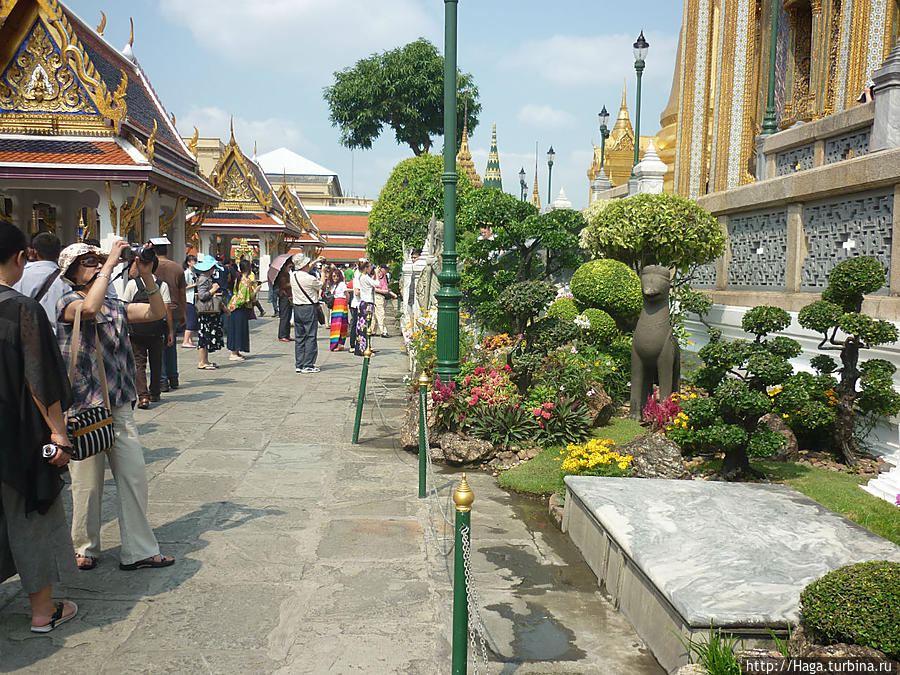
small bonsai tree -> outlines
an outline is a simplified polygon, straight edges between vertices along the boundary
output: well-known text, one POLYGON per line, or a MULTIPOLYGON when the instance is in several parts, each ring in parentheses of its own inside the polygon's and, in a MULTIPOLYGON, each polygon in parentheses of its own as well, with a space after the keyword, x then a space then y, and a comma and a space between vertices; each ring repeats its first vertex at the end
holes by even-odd
POLYGON ((589 308, 601 309, 610 315, 620 323, 633 325, 641 311, 643 301, 640 279, 636 273, 623 263, 610 259, 599 259, 584 263, 575 272, 570 283, 571 290, 577 304, 582 311, 589 308))
POLYGON ((667 433, 684 451, 702 453, 725 452, 721 473, 726 480, 736 480, 759 475, 749 465, 749 456, 768 457, 784 447, 784 437, 759 422, 761 417, 776 410, 767 388, 784 382, 794 371, 789 359, 798 355, 802 349, 797 341, 782 337, 767 338, 769 334, 782 330, 790 324, 790 316, 784 310, 769 306, 758 306, 747 312, 742 319, 742 329, 754 336, 752 341, 743 340, 725 341, 716 338, 697 353, 703 362, 695 377, 695 383, 708 391, 711 397, 704 399, 686 399, 682 401, 682 416, 675 421, 667 433))
POLYGON ((515 332, 519 334, 524 333, 526 329, 554 298, 556 294, 556 288, 547 281, 521 281, 510 285, 500 293, 497 299, 497 304, 512 320, 515 332))
POLYGON ((859 364, 860 350, 896 342, 898 338, 897 328, 890 322, 871 318, 861 312, 864 295, 879 290, 885 283, 885 273, 880 263, 872 257, 857 257, 840 262, 829 274, 827 287, 820 300, 804 307, 798 315, 800 325, 823 335, 817 348, 839 352, 841 366, 825 354, 815 357, 812 364, 819 372, 825 374, 836 373, 837 378, 833 442, 834 450, 840 452, 848 465, 858 465, 860 448, 855 432, 859 415, 894 415, 900 412, 900 395, 893 388, 892 375, 896 369, 891 363, 876 358, 859 364))

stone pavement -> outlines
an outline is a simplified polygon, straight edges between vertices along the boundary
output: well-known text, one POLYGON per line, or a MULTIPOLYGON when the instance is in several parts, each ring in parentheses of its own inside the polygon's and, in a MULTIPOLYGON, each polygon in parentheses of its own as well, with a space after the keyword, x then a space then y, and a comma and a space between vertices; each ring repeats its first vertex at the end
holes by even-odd
MULTIPOLYGON (((46 636, 28 631, 28 603, 15 579, 0 585, 0 670, 33 673, 423 673, 448 673, 451 612, 450 559, 437 551, 443 531, 440 515, 416 498, 416 457, 397 450, 397 430, 406 403, 402 378, 407 365, 397 339, 377 340, 359 446, 349 444, 361 361, 347 353, 328 353, 326 331, 319 332, 321 374, 295 374, 292 344, 277 342, 275 322, 267 318, 253 323, 250 360, 231 364, 225 351, 216 354, 219 371, 197 371, 194 352, 179 351, 182 386, 149 411, 137 411, 150 481, 150 517, 163 551, 179 557, 173 568, 126 573, 118 570, 118 535, 112 478, 107 474, 102 556, 97 570, 76 573, 54 595, 76 600, 80 616, 46 636)), ((490 673, 601 673, 638 675, 663 673, 624 618, 597 590, 596 581, 575 547, 546 520, 546 506, 505 493, 488 474, 468 474, 476 497, 473 509, 473 566, 491 654, 490 673)), ((446 503, 460 472, 443 467, 437 474, 438 497, 446 503)))

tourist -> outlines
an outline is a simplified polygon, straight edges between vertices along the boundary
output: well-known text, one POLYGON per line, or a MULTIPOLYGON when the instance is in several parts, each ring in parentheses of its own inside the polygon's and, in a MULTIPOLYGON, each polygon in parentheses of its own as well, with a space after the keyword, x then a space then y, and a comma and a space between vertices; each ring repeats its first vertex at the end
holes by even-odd
MULTIPOLYGON (((150 240, 159 261, 155 274, 158 279, 166 284, 171 297, 167 302, 172 314, 172 334, 176 333, 185 321, 186 311, 186 283, 182 267, 168 257, 170 241, 165 237, 161 237, 150 240)), ((177 390, 179 386, 177 356, 177 346, 173 339, 164 343, 163 350, 163 363, 161 377, 161 391, 177 390)))
POLYGON ((220 302, 222 295, 222 290, 213 279, 213 273, 222 271, 215 259, 210 256, 206 256, 194 265, 194 271, 199 275, 195 292, 195 304, 198 314, 199 331, 198 336, 198 369, 207 370, 215 370, 217 365, 209 361, 209 353, 222 349, 224 345, 224 337, 221 316, 220 302))
POLYGON ((355 353, 362 357, 369 346, 369 327, 371 326, 374 309, 374 299, 377 282, 371 277, 371 262, 361 263, 354 285, 354 293, 359 301, 357 313, 355 353))
POLYGON ((293 307, 292 292, 290 278, 290 263, 285 263, 281 268, 272 286, 277 294, 278 303, 276 312, 279 319, 278 326, 278 340, 284 342, 293 342, 294 340, 290 337, 291 321, 293 314, 293 307))
POLYGON ((59 238, 49 232, 39 232, 31 239, 31 261, 27 262, 21 280, 15 285, 15 290, 22 294, 34 299, 43 307, 49 319, 54 332, 56 331, 56 306, 59 299, 67 292, 68 288, 64 282, 59 278, 60 273, 57 261, 61 248, 61 244, 59 238))
POLYGON ((250 351, 249 321, 250 313, 253 303, 255 279, 252 275, 250 262, 242 258, 239 264, 239 274, 229 306, 229 312, 228 316, 229 330, 227 336, 227 348, 231 353, 229 357, 229 361, 243 361, 247 358, 240 353, 250 351))
POLYGON ((152 262, 134 261, 149 298, 148 304, 128 303, 108 298, 106 292, 111 274, 128 242, 120 239, 113 242, 108 256, 96 248, 80 243, 68 246, 61 252, 59 263, 63 277, 74 289, 60 299, 58 309, 59 341, 64 360, 70 357, 76 313, 80 310, 82 318, 79 353, 75 354, 74 401, 70 411, 77 412, 103 404, 104 395, 97 363, 102 360, 106 374, 108 394, 115 431, 115 442, 108 450, 70 465, 73 505, 72 539, 79 569, 86 570, 96 567, 100 548, 101 506, 104 488, 104 473, 107 457, 116 485, 117 509, 121 539, 120 570, 135 570, 148 567, 164 567, 174 563, 174 557, 161 555, 157 541, 147 519, 148 484, 142 449, 132 409, 136 396, 134 359, 127 333, 127 322, 156 321, 166 316, 166 307, 152 273, 152 262))
POLYGON ((321 372, 316 365, 318 350, 316 341, 318 324, 318 318, 316 304, 323 284, 310 273, 313 264, 322 260, 321 255, 315 261, 302 252, 294 255, 292 259, 294 270, 290 275, 295 329, 295 372, 309 374, 321 372))
POLYGON ((353 271, 350 281, 347 282, 347 287, 350 293, 349 320, 349 343, 350 349, 355 351, 357 346, 358 311, 360 300, 357 290, 358 286, 358 278, 360 274, 360 267, 366 262, 366 258, 360 258, 353 271))
MULTIPOLYGON (((166 305, 166 318, 154 321, 128 322, 128 333, 134 355, 136 372, 135 382, 138 398, 137 409, 148 409, 151 402, 160 402, 161 380, 164 360, 163 351, 169 344, 174 345, 174 336, 173 313, 170 293, 167 283, 161 282, 154 273, 153 278, 157 283, 162 300, 166 305), (150 378, 148 383, 146 370, 149 362, 150 378)), ((129 279, 124 288, 122 300, 127 303, 149 303, 149 296, 136 264, 132 263, 129 268, 129 279)), ((154 260, 152 269, 156 270, 157 260, 154 260)))
POLYGON ((193 335, 199 328, 196 308, 194 305, 195 291, 197 283, 197 275, 193 269, 198 257, 192 254, 185 259, 184 267, 185 287, 185 328, 184 337, 181 346, 188 349, 196 349, 196 345, 193 342, 193 335))
POLYGON ((0 221, 0 427, 5 431, 0 437, 0 583, 17 574, 30 601, 32 632, 45 633, 76 615, 78 607, 72 601, 52 602, 52 585, 62 580, 60 573, 72 569, 71 544, 60 494, 64 484, 61 474, 71 455, 71 444, 68 438, 63 413, 71 404, 72 394, 50 321, 38 302, 12 289, 20 280, 26 267, 26 238, 22 231, 7 221, 0 221), (42 456, 41 447, 53 443, 56 447, 49 458, 42 456))
POLYGON ((379 335, 384 338, 388 337, 385 319, 385 311, 388 298, 396 299, 397 295, 389 290, 389 285, 388 274, 386 266, 382 265, 376 268, 376 280, 378 284, 375 290, 373 318, 371 332, 374 335, 379 335))
POLYGON ((342 271, 335 267, 331 269, 330 285, 329 289, 333 295, 333 305, 331 309, 330 332, 330 351, 343 351, 348 329, 348 301, 349 295, 344 275, 342 271))

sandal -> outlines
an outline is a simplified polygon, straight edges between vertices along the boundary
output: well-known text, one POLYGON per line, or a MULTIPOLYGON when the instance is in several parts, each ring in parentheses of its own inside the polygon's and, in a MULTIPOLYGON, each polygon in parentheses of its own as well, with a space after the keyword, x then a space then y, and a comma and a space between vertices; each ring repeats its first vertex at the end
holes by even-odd
POLYGON ((77 605, 71 601, 66 600, 55 604, 56 609, 54 613, 50 618, 49 623, 39 626, 31 625, 31 631, 35 633, 49 633, 56 627, 74 617, 78 611, 77 605), (69 614, 65 615, 64 610, 67 606, 72 607, 73 611, 69 614))
POLYGON ((97 565, 98 561, 96 557, 77 554, 75 556, 77 566, 79 570, 85 571, 94 569, 97 565), (82 561, 87 561, 85 562, 82 565, 82 561))
POLYGON ((198 366, 198 369, 203 370, 213 370, 218 369, 216 365, 212 363, 208 363, 208 364, 198 366))
POLYGON ((139 401, 137 404, 137 408, 142 409, 150 409, 150 399, 147 397, 140 397, 139 401))
POLYGON ((129 571, 133 571, 145 568, 158 568, 167 567, 173 565, 175 561, 175 557, 169 557, 158 554, 155 556, 129 564, 119 563, 120 570, 129 571))

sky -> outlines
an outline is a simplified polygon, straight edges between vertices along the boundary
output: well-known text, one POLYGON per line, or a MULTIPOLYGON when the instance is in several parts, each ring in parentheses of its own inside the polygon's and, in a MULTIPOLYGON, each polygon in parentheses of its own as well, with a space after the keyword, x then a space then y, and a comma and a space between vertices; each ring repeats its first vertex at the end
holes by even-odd
MULTIPOLYGON (((201 135, 228 138, 229 119, 233 116, 236 139, 250 156, 255 141, 260 154, 284 146, 338 173, 345 193, 376 199, 394 164, 412 155, 408 146, 399 145, 388 127, 370 150, 349 150, 339 144, 339 130, 330 125, 322 90, 333 82, 333 73, 354 65, 358 59, 426 37, 443 52, 444 3, 437 0, 139 0, 99 3, 88 0, 67 0, 66 4, 91 25, 99 24, 101 8, 108 16, 104 37, 120 49, 127 42, 130 16, 135 22, 134 52, 167 110, 175 115, 181 135, 191 136, 195 124, 201 135)), ((597 113, 605 104, 614 122, 624 86, 633 123, 636 82, 631 46, 642 29, 650 46, 642 82, 642 136, 655 134, 670 92, 682 7, 682 0, 645 0, 641 3, 604 0, 557 0, 551 3, 532 0, 460 0, 458 11, 458 68, 473 74, 483 107, 478 128, 470 136, 470 147, 478 174, 484 175, 491 138, 491 125, 496 122, 504 190, 519 196, 519 168, 525 167, 530 194, 535 172, 535 143, 541 200, 546 203, 548 171, 546 153, 551 144, 556 152, 551 185, 554 199, 562 187, 575 208, 586 206, 589 190, 587 175, 594 144, 600 145, 597 113)))

